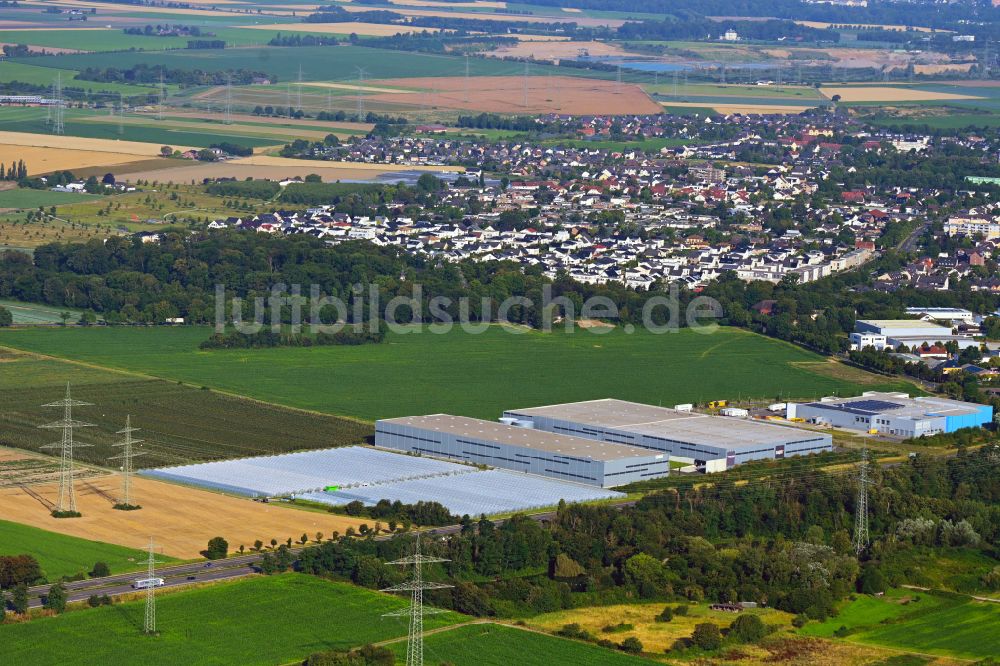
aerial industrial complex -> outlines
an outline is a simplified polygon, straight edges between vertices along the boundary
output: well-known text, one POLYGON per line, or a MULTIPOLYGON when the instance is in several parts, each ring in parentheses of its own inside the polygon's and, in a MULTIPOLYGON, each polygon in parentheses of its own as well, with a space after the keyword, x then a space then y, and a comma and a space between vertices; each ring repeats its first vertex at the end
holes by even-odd
POLYGON ((672 409, 610 399, 598 400, 505 411, 500 423, 445 415, 380 420, 376 425, 376 445, 418 453, 434 455, 608 487, 613 487, 668 474, 670 459, 687 462, 706 472, 718 472, 750 460, 773 459, 833 450, 831 435, 759 422, 696 413, 686 408, 672 409))
POLYGON ((817 402, 798 404, 789 402, 786 413, 789 418, 799 418, 807 422, 902 437, 914 437, 953 432, 962 428, 978 427, 993 421, 993 411, 991 406, 936 397, 924 397, 912 398, 903 393, 865 392, 862 396, 851 398, 825 398, 817 402))

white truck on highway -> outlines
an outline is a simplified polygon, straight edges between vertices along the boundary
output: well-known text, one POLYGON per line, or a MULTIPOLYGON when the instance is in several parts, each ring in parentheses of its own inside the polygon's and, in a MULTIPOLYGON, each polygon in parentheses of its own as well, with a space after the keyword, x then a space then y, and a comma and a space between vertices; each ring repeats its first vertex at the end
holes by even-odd
POLYGON ((162 586, 166 583, 163 578, 147 578, 145 579, 136 580, 131 586, 135 589, 145 589, 162 586))

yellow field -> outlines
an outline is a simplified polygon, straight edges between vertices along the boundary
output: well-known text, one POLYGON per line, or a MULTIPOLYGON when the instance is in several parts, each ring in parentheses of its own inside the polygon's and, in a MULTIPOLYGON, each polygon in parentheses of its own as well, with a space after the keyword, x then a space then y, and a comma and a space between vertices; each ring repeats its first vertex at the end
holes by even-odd
MULTIPOLYGON (((364 522, 351 518, 272 505, 139 477, 133 480, 134 498, 143 508, 137 511, 119 511, 111 508, 120 491, 120 480, 117 476, 106 475, 79 481, 76 486, 77 502, 83 517, 73 519, 55 519, 50 516, 50 506, 19 488, 0 489, 0 514, 6 519, 64 534, 141 549, 153 534, 163 547, 165 554, 185 559, 196 558, 213 536, 223 536, 234 550, 242 544, 249 548, 257 538, 267 543, 273 538, 284 541, 289 537, 297 540, 304 532, 312 538, 319 531, 328 537, 335 530, 341 533, 364 522)), ((44 484, 33 487, 33 492, 51 503, 58 494, 58 484, 44 484)))
POLYGON ((265 155, 254 155, 252 156, 231 161, 230 164, 274 167, 297 168, 304 166, 311 169, 317 174, 326 169, 349 169, 376 173, 398 171, 419 170, 464 172, 464 167, 446 166, 423 167, 418 166, 327 161, 309 161, 303 166, 303 160, 265 155))
MULTIPOLYGON (((98 9, 101 15, 109 13, 113 14, 123 12, 136 11, 135 5, 129 5, 98 2, 88 2, 84 7, 98 9)), ((169 14, 188 13, 181 9, 144 5, 141 8, 142 13, 158 13, 169 14)), ((196 9, 189 13, 193 16, 233 16, 233 11, 209 10, 196 9)), ((57 6, 79 8, 85 5, 73 0, 48 0, 45 6, 57 6)), ((210 4, 221 4, 214 2, 210 4)))
MULTIPOLYGON (((394 7, 394 10, 407 16, 430 16, 515 22, 541 23, 572 22, 582 26, 605 26, 618 27, 626 22, 622 19, 602 19, 586 17, 570 17, 562 18, 558 17, 512 14, 464 12, 447 11, 443 9, 411 9, 404 7, 394 7)), ((351 12, 371 11, 371 7, 344 5, 344 9, 351 12)))
POLYGON ((416 32, 440 32, 438 28, 427 28, 409 27, 401 25, 369 23, 361 22, 344 22, 340 23, 281 24, 249 25, 245 28, 284 32, 303 32, 317 34, 338 34, 348 35, 352 33, 367 36, 391 36, 399 33, 406 34, 416 32))
POLYGON ((408 89, 394 88, 377 87, 365 85, 337 83, 329 82, 316 82, 312 81, 303 85, 310 87, 316 87, 378 93, 416 93, 420 91, 408 89))
MULTIPOLYGON (((898 25, 876 24, 860 24, 850 23, 849 25, 863 28, 880 29, 895 31, 904 31, 911 30, 919 32, 944 32, 949 33, 954 31, 948 30, 934 29, 927 27, 898 25)), ((835 24, 827 22, 814 21, 796 20, 795 23, 805 26, 820 29, 825 29, 835 24)))
POLYGON ((759 114, 763 115, 774 114, 799 114, 810 107, 778 104, 771 105, 755 104, 719 104, 700 102, 671 102, 663 102, 663 106, 672 107, 701 108, 710 108, 721 114, 729 115, 738 113, 745 114, 759 114))
POLYGON ((877 102, 881 101, 890 102, 927 101, 967 99, 981 99, 980 97, 958 94, 926 91, 903 87, 881 86, 827 86, 820 88, 821 94, 831 99, 835 95, 839 95, 842 102, 877 102))
POLYGON ((569 59, 576 58, 582 50, 586 50, 591 56, 624 56, 629 54, 618 45, 595 41, 578 42, 570 41, 523 41, 519 40, 516 44, 495 49, 492 53, 498 56, 531 57, 548 60, 569 59))
POLYGON ((390 0, 390 4, 403 6, 424 7, 459 8, 481 8, 504 9, 508 6, 506 2, 486 0, 475 0, 468 2, 444 2, 433 0, 390 0))
POLYGON ((0 132, 0 162, 8 163, 14 160, 23 159, 32 175, 59 170, 73 170, 87 167, 112 166, 137 162, 158 157, 161 144, 98 139, 11 132, 0 132))

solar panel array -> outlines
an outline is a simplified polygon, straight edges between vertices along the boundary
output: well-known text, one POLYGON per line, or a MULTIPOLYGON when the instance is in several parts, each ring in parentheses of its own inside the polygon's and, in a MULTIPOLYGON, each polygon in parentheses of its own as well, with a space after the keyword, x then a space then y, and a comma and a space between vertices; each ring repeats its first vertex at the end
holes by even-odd
POLYGON ((298 495, 302 499, 333 505, 342 505, 356 500, 370 506, 383 499, 411 504, 421 501, 439 502, 455 515, 477 516, 526 510, 557 505, 561 499, 568 503, 626 497, 623 493, 600 488, 502 470, 488 470, 459 475, 408 480, 374 486, 346 489, 335 492, 317 492, 298 495))
POLYGON ((142 475, 249 496, 273 496, 320 491, 330 485, 345 487, 376 484, 428 477, 456 474, 468 474, 476 470, 468 466, 427 458, 410 456, 363 447, 345 447, 339 448, 198 464, 142 471, 142 475))

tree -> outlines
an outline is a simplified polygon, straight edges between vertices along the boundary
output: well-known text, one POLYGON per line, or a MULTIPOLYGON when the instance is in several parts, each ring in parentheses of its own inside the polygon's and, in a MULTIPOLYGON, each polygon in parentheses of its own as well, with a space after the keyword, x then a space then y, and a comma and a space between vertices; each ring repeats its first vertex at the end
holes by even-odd
POLYGON ((641 597, 650 598, 667 592, 667 579, 665 569, 660 561, 644 553, 640 553, 633 556, 626 561, 624 567, 624 576, 627 584, 634 586, 641 597))
POLYGON ((111 186, 115 185, 116 181, 115 176, 109 172, 104 175, 101 182, 105 185, 111 186))
POLYGON ((264 545, 262 541, 258 539, 254 542, 253 546, 253 550, 260 552, 262 549, 264 545))
POLYGON ((658 622, 668 622, 672 621, 674 615, 673 610, 670 606, 666 606, 660 614, 656 616, 655 621, 658 622))
POLYGON ((749 614, 740 615, 731 625, 729 635, 733 637, 741 643, 753 643, 759 641, 767 635, 767 629, 760 617, 756 615, 749 614))
POLYGON ((61 613, 65 611, 67 600, 67 591, 61 582, 51 586, 43 601, 43 607, 52 610, 57 613, 61 613))
POLYGON ((884 592, 887 586, 884 576, 878 567, 869 565, 864 568, 858 581, 858 591, 864 594, 875 594, 884 592))
POLYGON ((160 148, 160 153, 162 157, 169 157, 173 155, 174 149, 169 146, 165 145, 160 148))
POLYGON ((27 613, 29 604, 28 589, 27 584, 21 583, 15 587, 11 596, 11 607, 14 612, 22 615, 27 613))
POLYGON ((0 305, 0 327, 10 327, 13 323, 13 317, 11 312, 6 308, 0 305))
POLYGON ((111 574, 109 566, 105 562, 97 561, 88 575, 92 578, 100 578, 109 576, 111 574))
POLYGON ((206 550, 202 552, 207 559, 212 560, 223 559, 227 557, 229 544, 223 537, 217 536, 209 540, 206 550))
POLYGON ((700 623, 695 626, 694 632, 691 637, 692 642, 695 646, 705 650, 714 650, 719 648, 722 643, 722 636, 719 627, 713 623, 700 623))

